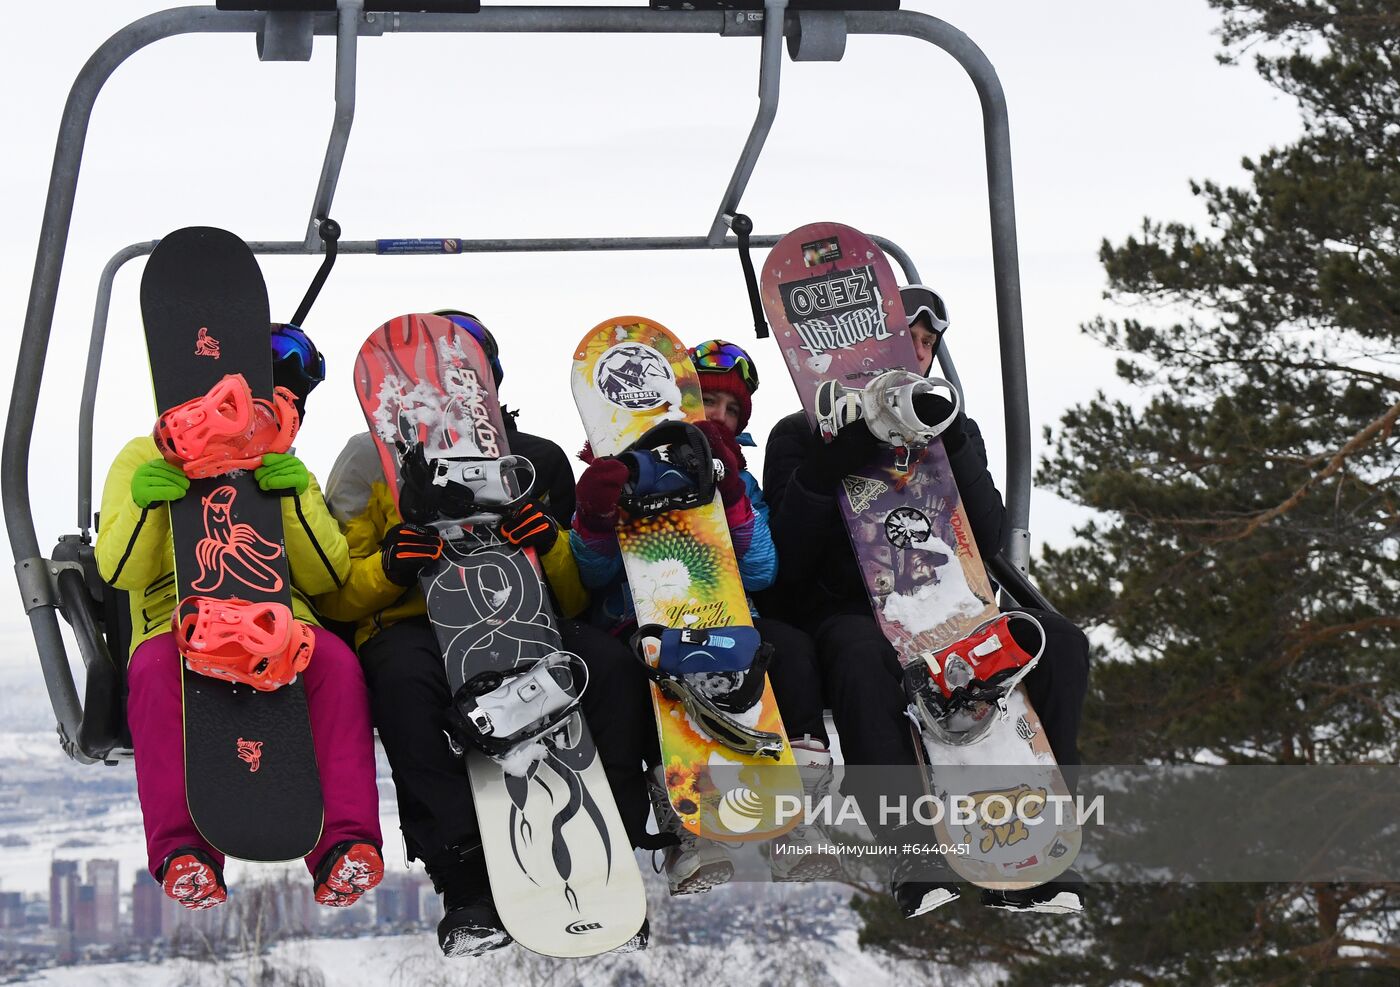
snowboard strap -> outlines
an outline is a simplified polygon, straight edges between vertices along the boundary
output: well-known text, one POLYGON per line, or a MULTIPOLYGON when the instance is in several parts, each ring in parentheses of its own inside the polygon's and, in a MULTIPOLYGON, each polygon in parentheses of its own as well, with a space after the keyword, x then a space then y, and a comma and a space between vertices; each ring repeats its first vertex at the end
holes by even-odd
POLYGON ((941 736, 947 732, 947 720, 952 714, 992 703, 1004 710, 1004 699, 1037 664, 1043 652, 1046 639, 1043 627, 1036 618, 1022 611, 1009 611, 985 622, 964 638, 937 652, 926 652, 905 668, 905 685, 911 700, 911 711, 941 736))
POLYGON ((628 467, 629 476, 623 487, 619 505, 631 518, 644 518, 671 511, 691 509, 713 503, 717 482, 725 476, 723 464, 714 458, 707 438, 694 424, 688 422, 666 421, 652 427, 615 458, 628 467))
MULTIPOLYGON (((649 678, 668 697, 681 703, 690 717, 716 741, 740 753, 779 760, 786 746, 783 734, 759 730, 738 719, 753 710, 761 700, 766 678, 766 668, 773 652, 771 644, 761 643, 744 669, 683 672, 684 662, 671 653, 685 635, 705 634, 709 637, 730 637, 734 632, 753 628, 725 627, 696 632, 650 624, 640 627, 632 638, 633 647, 649 678)), ((692 643, 688 645, 691 651, 702 650, 702 645, 692 643)))
POLYGON ((289 607, 279 602, 250 602, 234 598, 221 600, 204 597, 188 597, 181 601, 172 619, 178 649, 190 669, 197 673, 250 686, 258 691, 271 692, 289 683, 308 666, 314 648, 314 637, 309 626, 294 618, 289 607))
POLYGON ((225 376, 206 393, 168 410, 159 416, 152 435, 164 458, 184 471, 189 478, 202 478, 260 466, 265 452, 285 453, 289 450, 299 426, 294 394, 284 386, 275 388, 272 400, 254 398, 246 378, 240 373, 225 376))
POLYGON ((750 236, 754 227, 751 218, 744 214, 735 213, 729 223, 737 238, 737 247, 753 317, 756 337, 760 339, 765 338, 770 334, 764 313, 757 279, 750 252, 750 236))
POLYGON ((508 758, 550 733, 574 715, 588 681, 588 668, 579 656, 561 650, 507 672, 487 671, 474 676, 458 688, 446 713, 449 735, 460 744, 471 744, 497 760, 508 758))

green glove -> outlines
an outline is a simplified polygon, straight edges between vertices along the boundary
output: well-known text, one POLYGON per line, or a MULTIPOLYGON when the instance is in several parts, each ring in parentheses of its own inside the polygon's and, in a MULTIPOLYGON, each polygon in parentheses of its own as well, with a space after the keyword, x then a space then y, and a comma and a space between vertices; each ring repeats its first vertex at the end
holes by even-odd
POLYGON ((310 483, 310 474, 304 464, 293 454, 266 453, 263 457, 263 464, 253 472, 261 490, 265 492, 276 492, 300 495, 305 493, 310 483))
POLYGON ((139 466, 133 474, 130 487, 132 500, 143 510, 155 503, 175 501, 183 497, 190 486, 190 482, 181 469, 161 458, 157 458, 139 466))

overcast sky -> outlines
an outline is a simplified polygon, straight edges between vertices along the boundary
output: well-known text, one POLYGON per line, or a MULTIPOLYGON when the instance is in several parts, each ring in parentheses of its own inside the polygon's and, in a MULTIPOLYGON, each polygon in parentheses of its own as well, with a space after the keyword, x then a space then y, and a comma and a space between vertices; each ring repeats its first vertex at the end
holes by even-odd
MULTIPOLYGON (((358 112, 333 212, 348 239, 706 234, 757 108, 758 40, 701 36, 389 35, 361 40, 358 112)), ((1062 3, 904 0, 903 8, 935 14, 966 32, 997 66, 1010 111, 1035 456, 1042 455, 1041 428, 1100 388, 1114 389, 1112 358, 1081 336, 1078 325, 1109 309, 1096 253, 1101 239, 1122 240, 1144 218, 1200 220, 1187 179, 1241 180, 1239 161, 1297 134, 1297 109, 1245 68, 1217 65, 1216 17, 1202 0, 1102 0, 1062 3)), ((250 240, 302 237, 330 126, 333 40, 319 37, 311 63, 258 63, 251 36, 185 36, 149 46, 118 69, 99 98, 90 129, 43 386, 30 481, 42 548, 76 527, 76 412, 98 275, 115 250, 186 225, 221 225, 250 240)), ((742 205, 764 234, 836 220, 901 243, 950 304, 952 343, 971 414, 983 424, 996 477, 1002 478, 1004 451, 980 109, 967 76, 936 48, 908 39, 851 37, 842 63, 784 63, 782 107, 742 205)), ((764 374, 751 427, 761 444, 773 422, 798 406, 774 344, 754 341, 738 261, 730 252, 343 257, 305 326, 329 357, 329 380, 313 398, 298 450, 322 480, 347 436, 364 427, 350 384, 354 353, 371 330, 395 314, 449 306, 473 311, 492 327, 502 346, 505 403, 522 409, 521 426, 576 450, 583 438, 566 383, 573 345, 592 325, 615 314, 646 314, 691 342, 720 334, 752 347, 764 374)), ((9 341, 0 347, 0 383, 12 380, 59 117, 72 80, 92 50, 119 27, 165 5, 151 0, 75 0, 7 8, 0 71, 4 87, 0 296, 9 341)), ((138 309, 139 260, 117 276, 96 424, 97 499, 108 462, 125 440, 150 428, 154 415, 138 309)), ((264 259, 274 318, 289 319, 319 261, 305 257, 264 259)), ((0 591, 0 662, 34 662, 16 587, 8 577, 0 591)), ((1032 503, 1033 540, 1064 544, 1083 512, 1040 493, 1032 503)))

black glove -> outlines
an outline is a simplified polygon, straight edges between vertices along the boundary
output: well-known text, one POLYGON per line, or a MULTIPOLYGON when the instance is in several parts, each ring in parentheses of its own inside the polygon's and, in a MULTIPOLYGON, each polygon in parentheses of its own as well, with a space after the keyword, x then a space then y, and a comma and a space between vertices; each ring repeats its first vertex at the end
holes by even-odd
POLYGON ((544 513, 534 499, 528 499, 502 518, 499 527, 500 535, 512 545, 524 548, 533 548, 542 556, 554 546, 558 536, 558 527, 551 517, 544 513))
POLYGON ((862 422, 853 422, 840 430, 832 441, 823 444, 813 451, 799 468, 798 473, 802 484, 814 493, 829 494, 834 492, 842 479, 872 462, 882 445, 862 422))
MULTIPOLYGON (((923 423, 931 425, 945 421, 953 410, 953 403, 944 396, 934 393, 920 393, 913 398, 913 406, 916 414, 923 423)), ((964 427, 965 418, 961 410, 939 437, 943 442, 946 452, 951 455, 967 442, 964 427)))
POLYGON ((435 530, 415 524, 400 523, 387 531, 380 544, 381 564, 388 579, 397 585, 407 587, 414 585, 423 570, 440 559, 443 552, 443 540, 435 530))

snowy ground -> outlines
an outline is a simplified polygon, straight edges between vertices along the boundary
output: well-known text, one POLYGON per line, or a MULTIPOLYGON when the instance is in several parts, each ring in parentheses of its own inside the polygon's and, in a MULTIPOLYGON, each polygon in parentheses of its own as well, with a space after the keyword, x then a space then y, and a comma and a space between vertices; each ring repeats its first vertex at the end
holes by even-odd
POLYGON ((755 943, 735 941, 725 946, 662 944, 644 953, 567 961, 549 960, 513 946, 477 959, 443 959, 429 936, 370 937, 346 940, 307 940, 284 943, 274 949, 261 971, 239 961, 218 965, 176 959, 162 964, 134 963, 49 969, 28 983, 68 987, 191 987, 244 984, 275 970, 273 983, 316 982, 304 974, 316 970, 327 987, 364 984, 379 987, 495 987, 502 985, 550 985, 554 987, 601 984, 703 983, 719 975, 728 983, 752 985, 871 985, 898 982, 904 987, 939 987, 970 983, 966 979, 942 978, 932 969, 859 951, 853 930, 843 930, 829 939, 755 943))

